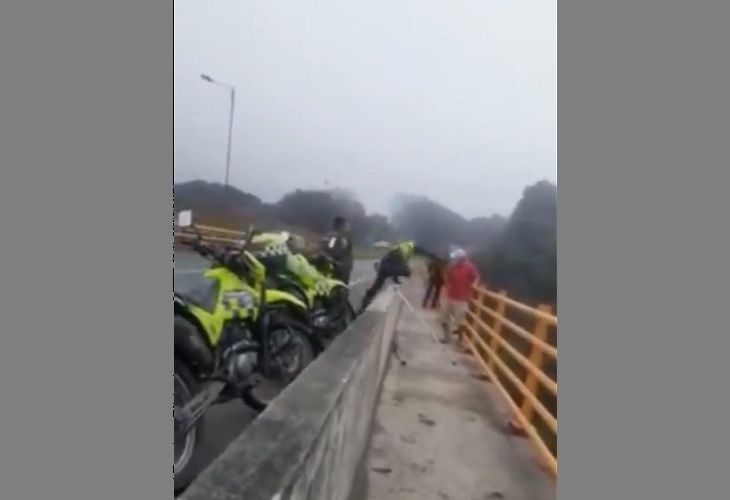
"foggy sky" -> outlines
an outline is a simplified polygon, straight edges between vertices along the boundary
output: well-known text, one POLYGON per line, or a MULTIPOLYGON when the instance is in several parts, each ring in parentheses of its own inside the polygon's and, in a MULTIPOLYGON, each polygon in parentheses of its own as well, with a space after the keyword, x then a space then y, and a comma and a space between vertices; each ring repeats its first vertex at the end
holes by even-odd
POLYGON ((467 217, 511 213, 525 186, 545 178, 556 183, 556 0, 175 0, 174 134, 176 182, 198 178, 222 182, 224 174, 229 102, 226 90, 200 80, 201 72, 237 87, 232 157, 231 183, 270 202, 294 188, 320 188, 329 185, 353 189, 370 211, 388 212, 392 196, 402 191, 427 195, 467 217))

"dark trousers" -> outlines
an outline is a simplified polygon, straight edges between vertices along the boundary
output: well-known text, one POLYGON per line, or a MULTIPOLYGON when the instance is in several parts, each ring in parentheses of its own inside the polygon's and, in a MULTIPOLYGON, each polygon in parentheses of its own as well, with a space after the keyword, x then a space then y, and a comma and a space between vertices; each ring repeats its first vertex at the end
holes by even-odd
POLYGON ((408 275, 400 273, 395 274, 385 272, 380 268, 373 283, 366 292, 361 305, 360 312, 364 311, 371 303, 375 297, 382 289, 385 285, 387 280, 390 279, 396 284, 400 284, 400 277, 408 277, 408 275))
POLYGON ((430 300, 432 310, 433 309, 437 308, 439 304, 439 300, 441 292, 443 285, 443 281, 435 280, 429 280, 429 281, 422 305, 425 309, 428 305, 430 300))
POLYGON ((350 280, 351 278, 352 266, 344 265, 337 265, 334 271, 334 278, 345 283, 345 284, 349 285, 350 280))

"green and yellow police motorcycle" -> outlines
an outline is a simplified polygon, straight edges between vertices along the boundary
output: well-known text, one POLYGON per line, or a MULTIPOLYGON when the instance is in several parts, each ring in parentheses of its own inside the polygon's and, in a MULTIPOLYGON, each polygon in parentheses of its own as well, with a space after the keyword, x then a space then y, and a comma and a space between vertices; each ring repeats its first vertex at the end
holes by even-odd
POLYGON ((321 338, 329 340, 343 332, 356 317, 354 310, 350 301, 350 291, 347 284, 333 277, 333 267, 335 263, 322 252, 311 256, 312 262, 295 248, 292 242, 295 238, 289 232, 259 233, 252 238, 251 251, 271 272, 272 283, 276 288, 291 293, 308 306, 308 324, 314 328, 321 338))
POLYGON ((309 325, 309 305, 291 293, 268 285, 266 267, 249 251, 250 237, 239 248, 224 250, 206 244, 196 229, 196 238, 189 246, 198 254, 212 262, 211 268, 204 273, 205 283, 186 294, 174 292, 175 342, 175 384, 174 395, 175 447, 174 480, 176 492, 185 488, 194 478, 199 446, 202 441, 203 417, 211 406, 240 398, 248 407, 261 412, 272 398, 258 392, 258 388, 274 385, 274 392, 279 391, 294 379, 325 347, 309 325))

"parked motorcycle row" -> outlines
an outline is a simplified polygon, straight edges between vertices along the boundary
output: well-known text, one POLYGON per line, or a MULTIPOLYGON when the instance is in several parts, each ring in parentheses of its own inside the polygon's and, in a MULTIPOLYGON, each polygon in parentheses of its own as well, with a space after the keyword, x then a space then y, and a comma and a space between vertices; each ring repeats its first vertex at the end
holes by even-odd
POLYGON ((344 331, 356 316, 349 300, 349 289, 346 284, 333 278, 334 263, 323 253, 307 257, 291 249, 289 233, 266 233, 255 235, 253 230, 248 231, 246 240, 226 248, 209 244, 190 221, 187 226, 195 236, 186 245, 212 264, 204 274, 205 283, 184 294, 174 291, 175 339, 175 359, 174 414, 175 428, 174 483, 176 492, 185 488, 194 478, 193 464, 203 439, 203 418, 212 406, 238 399, 259 413, 324 350, 329 341, 344 331))

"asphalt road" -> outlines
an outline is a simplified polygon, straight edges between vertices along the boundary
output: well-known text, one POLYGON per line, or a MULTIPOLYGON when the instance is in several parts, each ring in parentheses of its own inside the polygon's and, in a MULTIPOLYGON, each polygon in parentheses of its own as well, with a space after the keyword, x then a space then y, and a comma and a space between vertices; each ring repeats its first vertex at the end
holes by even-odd
MULTIPOLYGON (((257 415, 238 400, 226 404, 214 407, 206 418, 205 442, 201 444, 201 463, 196 464, 200 472, 226 449, 230 442, 237 437, 257 415)), ((200 282, 207 263, 196 255, 175 253, 174 290, 183 292, 200 282)), ((356 261, 351 278, 353 304, 358 306, 366 288, 374 276, 373 260, 369 260, 356 261)))

